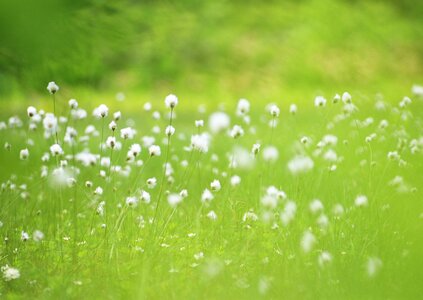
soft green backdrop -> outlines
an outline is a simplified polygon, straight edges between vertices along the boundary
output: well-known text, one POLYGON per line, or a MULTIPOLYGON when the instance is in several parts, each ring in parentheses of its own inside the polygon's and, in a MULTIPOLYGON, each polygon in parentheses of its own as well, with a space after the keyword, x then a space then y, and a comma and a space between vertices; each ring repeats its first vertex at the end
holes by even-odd
POLYGON ((331 1, 327 0, 277 1, 168 1, 38 0, 1 0, 0 5, 0 99, 31 99, 24 96, 44 93, 46 82, 54 80, 73 96, 85 96, 95 90, 97 95, 112 95, 123 90, 134 101, 138 98, 160 98, 171 91, 193 101, 228 101, 243 97, 266 101, 284 98, 300 101, 321 92, 329 94, 342 90, 358 91, 373 95, 380 90, 396 99, 410 92, 412 84, 423 84, 423 2, 410 0, 404 1, 331 1))

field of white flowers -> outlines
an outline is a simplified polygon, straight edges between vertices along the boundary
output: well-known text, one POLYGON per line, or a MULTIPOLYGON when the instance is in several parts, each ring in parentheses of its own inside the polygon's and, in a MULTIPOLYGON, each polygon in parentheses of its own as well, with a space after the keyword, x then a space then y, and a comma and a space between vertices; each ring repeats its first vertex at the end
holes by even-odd
POLYGON ((193 108, 189 99, 180 99, 171 94, 155 102, 144 102, 131 111, 114 111, 104 104, 93 108, 74 99, 65 99, 55 82, 49 82, 44 105, 26 107, 16 116, 0 115, 0 239, 0 297, 7 299, 115 299, 173 299, 419 299, 423 294, 423 201, 423 100, 417 95, 397 99, 349 94, 343 91, 335 95, 323 95, 297 103, 281 100, 266 105, 245 99, 211 110, 204 106, 193 108))

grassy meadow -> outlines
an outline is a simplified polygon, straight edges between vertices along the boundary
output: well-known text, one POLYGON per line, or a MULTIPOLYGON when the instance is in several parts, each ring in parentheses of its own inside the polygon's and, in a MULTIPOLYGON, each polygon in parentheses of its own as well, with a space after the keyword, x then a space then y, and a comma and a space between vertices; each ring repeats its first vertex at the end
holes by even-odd
POLYGON ((100 1, 4 0, 0 4, 0 299, 420 299, 423 292, 423 197, 423 21, 423 5, 414 1, 315 0, 303 1, 100 1))

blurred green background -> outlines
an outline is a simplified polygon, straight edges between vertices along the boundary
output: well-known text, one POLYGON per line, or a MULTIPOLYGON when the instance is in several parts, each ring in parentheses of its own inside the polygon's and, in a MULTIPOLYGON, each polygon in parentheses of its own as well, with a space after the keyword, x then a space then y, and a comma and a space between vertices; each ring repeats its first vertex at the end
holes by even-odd
POLYGON ((133 95, 161 96, 171 92, 195 99, 207 100, 243 97, 270 100, 280 97, 301 98, 322 91, 328 92, 345 90, 372 93, 380 91, 397 96, 409 93, 412 84, 423 84, 423 1, 405 0, 371 1, 367 0, 345 1, 312 0, 278 1, 219 0, 209 1, 144 1, 124 0, 116 1, 94 0, 0 0, 0 95, 3 100, 28 94, 45 93, 46 82, 54 80, 63 88, 75 91, 97 91, 101 94, 123 92, 133 95))

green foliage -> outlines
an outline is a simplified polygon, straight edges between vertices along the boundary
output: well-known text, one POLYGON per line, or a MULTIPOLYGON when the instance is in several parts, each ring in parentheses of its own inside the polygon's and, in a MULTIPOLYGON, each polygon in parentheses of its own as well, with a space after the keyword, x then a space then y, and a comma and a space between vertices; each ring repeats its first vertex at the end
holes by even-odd
POLYGON ((0 67, 3 71, 0 77, 0 92, 14 89, 17 84, 29 88, 50 80, 76 85, 94 86, 107 89, 152 90, 168 89, 199 94, 206 90, 212 94, 247 95, 253 94, 266 98, 273 97, 285 90, 353 87, 381 89, 387 86, 408 86, 422 81, 423 48, 423 25, 419 14, 423 6, 413 1, 269 1, 123 1, 17 1, 5 0, 0 5, 0 67))

